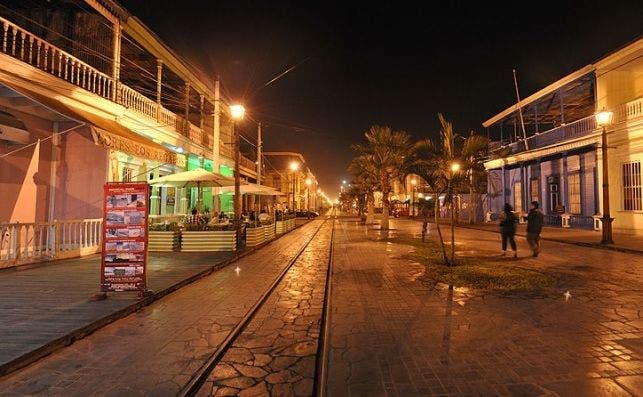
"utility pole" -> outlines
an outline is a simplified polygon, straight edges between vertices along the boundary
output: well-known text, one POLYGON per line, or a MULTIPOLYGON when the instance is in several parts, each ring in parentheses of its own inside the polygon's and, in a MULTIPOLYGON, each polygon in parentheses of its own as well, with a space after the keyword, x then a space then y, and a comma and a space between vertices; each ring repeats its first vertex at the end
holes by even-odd
POLYGON ((516 71, 517 70, 513 69, 513 74, 516 93, 517 99, 517 108, 518 108, 522 131, 524 144, 525 146, 525 150, 529 150, 527 138, 525 129, 524 124, 522 109, 520 105, 520 99, 517 82, 516 71))
POLYGON ((262 170, 262 126, 261 122, 258 123, 257 136, 257 172, 256 170, 257 176, 257 184, 261 184, 262 170))

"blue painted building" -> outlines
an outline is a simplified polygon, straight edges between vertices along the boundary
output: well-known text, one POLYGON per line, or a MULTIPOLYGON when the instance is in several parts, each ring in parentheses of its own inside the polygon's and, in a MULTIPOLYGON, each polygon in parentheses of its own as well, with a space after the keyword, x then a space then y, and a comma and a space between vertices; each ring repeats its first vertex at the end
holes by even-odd
POLYGON ((491 157, 484 163, 488 173, 487 219, 491 219, 501 212, 505 203, 511 204, 518 213, 527 214, 531 200, 540 202, 548 225, 599 229, 602 224, 598 221, 603 209, 603 173, 602 132, 605 125, 608 142, 608 194, 615 230, 626 232, 643 232, 643 190, 640 171, 643 155, 643 39, 639 39, 607 56, 566 76, 504 110, 483 123, 492 142, 491 157), (609 123, 598 125, 597 114, 604 111, 610 114, 609 123))

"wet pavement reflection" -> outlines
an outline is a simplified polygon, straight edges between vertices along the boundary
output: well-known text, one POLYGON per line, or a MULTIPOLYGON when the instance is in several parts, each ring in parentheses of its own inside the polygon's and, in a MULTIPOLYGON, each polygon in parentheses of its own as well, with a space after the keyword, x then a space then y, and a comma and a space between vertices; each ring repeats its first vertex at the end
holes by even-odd
MULTIPOLYGON (((517 266, 555 276, 558 283, 544 293, 506 295, 431 282, 424 277, 424 266, 401 257, 413 247, 387 241, 393 231, 396 236, 419 236, 421 223, 397 220, 391 222, 392 231, 369 230, 364 234, 365 226, 345 220, 337 224, 334 261, 335 271, 332 303, 330 372, 328 386, 330 396, 507 395, 615 396, 641 395, 643 390, 643 320, 640 315, 643 296, 642 256, 549 242, 543 244, 543 254, 537 258, 527 257, 526 241, 519 239, 519 259, 501 258, 498 234, 467 229, 456 229, 456 255, 492 260, 500 266, 517 266)), ((443 230, 445 241, 450 241, 450 230, 443 230)))

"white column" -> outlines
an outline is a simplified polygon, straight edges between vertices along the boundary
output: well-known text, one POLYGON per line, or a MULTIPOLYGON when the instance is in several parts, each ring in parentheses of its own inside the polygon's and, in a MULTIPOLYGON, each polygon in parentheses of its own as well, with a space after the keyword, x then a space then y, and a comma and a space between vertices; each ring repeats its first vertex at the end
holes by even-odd
POLYGON ((121 28, 120 20, 117 20, 113 26, 113 48, 112 46, 113 53, 112 76, 114 83, 112 87, 112 92, 111 94, 113 102, 118 100, 117 95, 117 86, 119 82, 120 78, 120 68, 121 46, 122 26, 121 28))
POLYGON ((216 173, 220 173, 220 101, 220 85, 218 77, 215 81, 215 87, 214 91, 215 97, 214 103, 213 126, 212 149, 212 153, 213 169, 216 173))
MULTIPOLYGON (((159 187, 152 187, 151 195, 150 210, 150 215, 159 215, 160 205, 159 187)), ((157 162, 153 162, 152 165, 154 168, 153 172, 154 178, 159 178, 159 168, 157 162)))

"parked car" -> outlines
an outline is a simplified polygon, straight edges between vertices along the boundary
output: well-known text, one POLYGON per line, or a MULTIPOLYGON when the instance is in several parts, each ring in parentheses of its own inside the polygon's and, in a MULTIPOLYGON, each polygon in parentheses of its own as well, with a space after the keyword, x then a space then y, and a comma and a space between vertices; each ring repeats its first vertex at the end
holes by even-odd
POLYGON ((313 218, 319 216, 319 213, 315 211, 297 211, 296 213, 296 217, 313 218))

